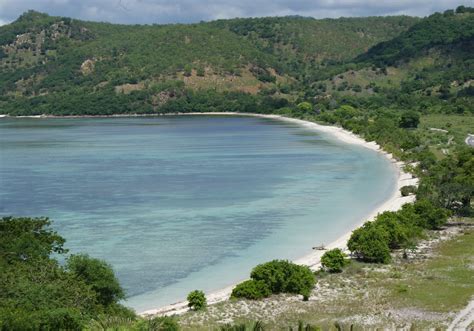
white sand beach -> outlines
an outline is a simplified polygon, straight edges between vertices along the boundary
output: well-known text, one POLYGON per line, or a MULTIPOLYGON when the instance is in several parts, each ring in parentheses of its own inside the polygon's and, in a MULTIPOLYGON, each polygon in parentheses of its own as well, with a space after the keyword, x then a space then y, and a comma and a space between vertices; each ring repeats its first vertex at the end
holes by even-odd
MULTIPOLYGON (((400 188, 407 185, 418 185, 418 179, 412 177, 412 175, 403 171, 403 163, 395 160, 392 155, 385 152, 374 142, 368 142, 354 134, 341 128, 333 126, 326 126, 307 121, 285 117, 278 115, 269 115, 223 112, 207 112, 205 113, 196 113, 170 114, 171 115, 227 115, 250 116, 274 119, 295 123, 316 131, 328 133, 339 140, 351 144, 356 144, 383 154, 386 157, 393 163, 394 170, 398 175, 398 179, 390 198, 376 208, 368 215, 359 221, 361 222, 352 228, 347 229, 347 233, 343 235, 333 242, 325 246, 326 249, 330 249, 339 248, 347 251, 346 244, 353 230, 359 227, 368 220, 372 220, 376 215, 385 211, 395 211, 401 208, 402 205, 413 202, 415 198, 413 195, 402 197, 400 192, 400 188)), ((141 316, 152 315, 168 315, 181 314, 187 311, 187 300, 159 308, 140 312, 141 316)), ((324 253, 324 250, 314 250, 312 253, 295 260, 294 262, 303 265, 309 266, 312 270, 316 270, 320 268, 320 259, 324 253)), ((208 304, 214 304, 228 299, 235 284, 211 293, 206 293, 208 304)))

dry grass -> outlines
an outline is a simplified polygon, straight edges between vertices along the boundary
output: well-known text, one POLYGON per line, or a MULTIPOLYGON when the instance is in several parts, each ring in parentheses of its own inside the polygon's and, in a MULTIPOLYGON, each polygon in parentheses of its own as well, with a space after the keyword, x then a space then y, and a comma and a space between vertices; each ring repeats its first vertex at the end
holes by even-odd
POLYGON ((445 328, 456 312, 464 307, 474 294, 474 231, 459 227, 451 227, 439 233, 432 233, 429 239, 423 242, 419 249, 410 253, 408 259, 403 259, 400 251, 394 258, 394 262, 389 265, 373 265, 354 262, 341 274, 317 273, 318 283, 308 302, 304 302, 300 296, 284 295, 275 296, 259 301, 231 301, 212 306, 205 312, 191 312, 182 316, 179 321, 184 330, 214 330, 227 323, 247 323, 261 319, 269 330, 277 330, 291 326, 296 327, 299 320, 331 330, 336 323, 345 328, 361 329, 386 327, 397 328, 411 327, 420 328, 445 328))

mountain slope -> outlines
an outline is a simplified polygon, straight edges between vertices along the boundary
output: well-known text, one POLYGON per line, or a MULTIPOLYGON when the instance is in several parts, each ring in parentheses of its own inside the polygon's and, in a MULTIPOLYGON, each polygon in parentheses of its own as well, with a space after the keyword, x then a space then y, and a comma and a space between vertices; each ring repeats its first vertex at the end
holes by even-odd
POLYGON ((451 99, 449 104, 438 103, 435 108, 439 110, 460 112, 473 111, 472 102, 468 101, 474 94, 474 13, 470 11, 461 11, 460 10, 434 14, 426 18, 391 40, 377 44, 367 52, 355 58, 349 70, 343 66, 339 66, 339 72, 335 70, 337 74, 328 79, 317 80, 311 84, 310 96, 321 98, 329 95, 343 97, 368 97, 377 95, 388 104, 393 104, 403 96, 403 104, 407 104, 407 99, 412 104, 423 105, 428 108, 439 100, 444 101, 451 99))
POLYGON ((411 27, 419 19, 406 17, 381 17, 328 20, 294 17, 251 19, 242 19, 185 25, 120 25, 79 21, 30 11, 11 24, 0 28, 0 111, 5 112, 20 112, 19 108, 37 111, 53 111, 47 105, 53 102, 63 104, 65 99, 92 103, 115 96, 123 102, 146 104, 146 110, 133 107, 127 110, 122 107, 113 111, 156 111, 157 107, 187 88, 194 90, 237 91, 255 94, 277 89, 281 95, 287 94, 290 87, 313 66, 324 66, 330 63, 348 59, 363 52, 369 47, 395 36, 411 27))
POLYGON ((458 98, 451 104, 462 103, 459 111, 470 110, 468 99, 472 95, 474 15, 469 8, 455 11, 449 11, 422 19, 403 16, 395 17, 346 18, 317 20, 312 18, 292 17, 220 20, 214 22, 184 25, 121 25, 80 21, 29 11, 11 24, 0 28, 0 112, 11 114, 102 114, 216 109, 242 111, 266 111, 309 100, 321 109, 348 97, 360 99, 356 103, 399 104, 399 95, 413 103, 415 98, 441 99, 458 98))

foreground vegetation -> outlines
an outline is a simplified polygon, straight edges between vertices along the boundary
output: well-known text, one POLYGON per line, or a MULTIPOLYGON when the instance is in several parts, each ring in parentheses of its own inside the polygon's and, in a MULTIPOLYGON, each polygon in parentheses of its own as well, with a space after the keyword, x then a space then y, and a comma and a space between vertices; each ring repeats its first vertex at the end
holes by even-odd
POLYGON ((180 316, 179 322, 183 330, 220 330, 221 326, 232 321, 232 325, 244 325, 251 331, 255 321, 261 321, 264 330, 287 330, 291 326, 294 330, 298 330, 299 321, 304 321, 304 326, 309 325, 326 330, 340 330, 393 329, 410 328, 414 330, 438 329, 445 330, 453 316, 453 312, 462 310, 474 293, 473 283, 474 271, 466 267, 474 262, 472 251, 474 247, 474 233, 471 227, 460 227, 450 226, 441 231, 429 231, 422 247, 412 250, 404 258, 402 250, 393 255, 391 264, 374 264, 353 260, 344 269, 343 273, 330 273, 323 271, 316 273, 318 281, 307 302, 290 295, 280 295, 261 300, 245 300, 225 302, 209 307, 207 312, 197 313, 193 312, 180 316))
MULTIPOLYGON (((347 244, 354 260, 349 265, 341 251, 326 254, 324 270, 316 275, 285 261, 274 261, 254 268, 250 280, 239 285, 233 292, 234 301, 206 308, 206 299, 199 290, 190 294, 190 305, 195 311, 179 321, 184 328, 217 327, 230 319, 262 329, 252 321, 264 316, 268 327, 297 326, 299 320, 325 327, 344 322, 339 316, 353 316, 351 324, 364 325, 357 317, 371 315, 380 326, 397 324, 404 308, 413 308, 415 318, 405 319, 411 324, 419 316, 433 316, 423 321, 430 326, 443 326, 441 319, 451 318, 446 312, 460 309, 474 292, 471 285, 473 232, 466 229, 463 235, 435 246, 436 255, 424 261, 414 258, 421 240, 443 234, 449 217, 466 222, 473 215, 474 169, 474 149, 463 144, 465 136, 474 126, 474 9, 460 6, 455 10, 434 14, 422 20, 404 17, 327 20, 292 18, 243 19, 190 25, 133 27, 76 21, 29 12, 12 24, 0 28, 0 112, 12 115, 54 114, 59 115, 88 115, 126 113, 229 111, 278 114, 340 126, 378 144, 406 164, 409 171, 419 178, 419 186, 403 188, 403 195, 415 194, 417 201, 396 212, 385 212, 355 231, 347 244), (348 38, 354 38, 355 46, 343 56, 337 56, 348 38), (148 45, 159 47, 164 61, 149 60, 154 54, 148 45), (308 30, 333 32, 317 36, 317 42, 304 32, 308 30), (384 310, 394 314, 377 319, 384 310), (216 85, 215 81, 225 81, 225 87, 216 85), (302 302, 298 294, 310 302, 302 302), (365 53, 364 47, 374 46, 365 53)), ((118 303, 125 296, 108 264, 84 255, 67 256, 62 237, 50 229, 48 219, 3 218, 0 223, 0 267, 5 271, 0 274, 0 323, 4 329, 140 329, 175 330, 178 322, 171 318, 141 319, 118 303)))

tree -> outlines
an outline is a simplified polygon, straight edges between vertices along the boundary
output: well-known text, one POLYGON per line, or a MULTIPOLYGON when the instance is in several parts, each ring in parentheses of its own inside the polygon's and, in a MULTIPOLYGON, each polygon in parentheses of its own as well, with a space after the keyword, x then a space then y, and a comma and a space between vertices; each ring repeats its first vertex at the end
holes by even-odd
POLYGON ((337 273, 342 271, 343 267, 347 265, 348 261, 346 258, 346 254, 343 253, 341 249, 337 248, 336 249, 330 250, 324 253, 324 254, 321 259, 321 265, 330 272, 333 273, 337 273))
MULTIPOLYGON (((65 253, 63 246, 65 240, 58 234, 50 229, 51 222, 46 218, 6 217, 0 219, 0 330, 54 330, 65 329, 72 330, 83 329, 91 317, 104 313, 104 308, 99 302, 99 293, 83 279, 62 266, 52 255, 56 254, 60 255, 65 253)), ((107 309, 115 315, 126 313, 128 317, 136 316, 123 306, 114 303, 113 310, 107 309)))
POLYGON ((21 261, 25 261, 40 258, 47 259, 53 253, 62 254, 68 251, 63 248, 65 240, 50 228, 52 222, 47 218, 5 217, 0 219, 0 252, 2 252, 0 258, 6 262, 21 261))
POLYGON ((196 311, 205 309, 207 305, 207 301, 204 292, 199 290, 195 290, 191 292, 190 292, 187 297, 188 303, 188 307, 196 311))
POLYGON ((379 263, 388 263, 391 259, 389 245, 388 235, 384 229, 376 225, 375 222, 366 222, 363 226, 353 231, 353 232, 348 242, 348 249, 358 258, 366 262, 379 263))
POLYGON ((438 229, 446 223, 448 215, 447 211, 445 209, 434 206, 431 202, 426 199, 419 199, 414 205, 415 212, 419 215, 422 221, 425 228, 430 229, 438 229))
POLYGON ((417 128, 418 125, 420 120, 420 116, 418 112, 412 111, 405 111, 401 116, 399 124, 399 127, 404 128, 417 128))
POLYGON ((307 298, 309 295, 315 284, 315 278, 310 269, 306 266, 301 266, 285 260, 273 260, 273 261, 258 265, 251 271, 251 278, 258 281, 264 281, 270 289, 272 293, 276 294, 281 293, 291 293, 300 294, 307 298))
POLYGON ((120 300, 125 298, 125 294, 116 277, 111 266, 104 261, 90 257, 84 254, 70 256, 67 261, 66 268, 79 279, 83 281, 91 287, 93 291, 97 293, 98 302, 105 307, 109 306, 116 303, 120 300))
POLYGON ((400 213, 387 211, 377 216, 374 222, 375 226, 383 230, 386 235, 387 242, 390 249, 397 249, 401 247, 408 241, 409 235, 409 228, 414 224, 403 224, 400 220, 400 213))

